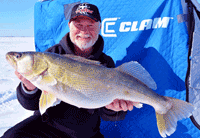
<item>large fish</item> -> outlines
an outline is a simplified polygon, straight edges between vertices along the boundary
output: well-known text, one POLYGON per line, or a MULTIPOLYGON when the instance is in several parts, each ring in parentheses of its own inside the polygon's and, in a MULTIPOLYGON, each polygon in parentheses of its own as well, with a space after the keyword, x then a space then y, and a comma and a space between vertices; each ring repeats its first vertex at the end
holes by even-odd
MULTIPOLYGON (((192 104, 186 102, 178 99, 162 96, 156 93, 151 89, 156 89, 156 84, 149 74, 139 63, 131 61, 132 62, 125 63, 116 68, 107 68, 103 66, 97 61, 92 61, 78 56, 70 55, 66 55, 64 56, 53 53, 43 52, 8 52, 5 57, 11 65, 22 75, 37 87, 43 91, 40 100, 39 106, 41 114, 45 112, 47 108, 51 107, 59 99, 67 103, 77 106, 77 107, 90 109, 99 108, 108 105, 115 99, 122 99, 150 105, 156 110, 157 123, 159 132, 162 137, 169 136, 176 131, 177 121, 190 116, 195 108, 192 104)), ((139 103, 136 107, 142 107, 139 103)))

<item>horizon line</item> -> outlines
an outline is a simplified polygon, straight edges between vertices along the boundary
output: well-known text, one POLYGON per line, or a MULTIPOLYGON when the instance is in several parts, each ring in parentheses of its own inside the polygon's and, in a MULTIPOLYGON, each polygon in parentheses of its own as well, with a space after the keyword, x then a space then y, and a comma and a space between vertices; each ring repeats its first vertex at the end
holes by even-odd
POLYGON ((0 36, 1 37, 35 37, 33 36, 0 36))

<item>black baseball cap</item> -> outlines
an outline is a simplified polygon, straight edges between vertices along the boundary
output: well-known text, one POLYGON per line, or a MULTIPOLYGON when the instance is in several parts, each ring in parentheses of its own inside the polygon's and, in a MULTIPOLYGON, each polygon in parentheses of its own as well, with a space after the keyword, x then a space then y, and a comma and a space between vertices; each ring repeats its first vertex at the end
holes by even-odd
POLYGON ((100 21, 101 23, 101 19, 99 11, 97 7, 98 6, 92 5, 94 4, 84 3, 80 3, 78 4, 77 4, 72 8, 70 20, 78 16, 86 16, 96 21, 96 22, 100 21))

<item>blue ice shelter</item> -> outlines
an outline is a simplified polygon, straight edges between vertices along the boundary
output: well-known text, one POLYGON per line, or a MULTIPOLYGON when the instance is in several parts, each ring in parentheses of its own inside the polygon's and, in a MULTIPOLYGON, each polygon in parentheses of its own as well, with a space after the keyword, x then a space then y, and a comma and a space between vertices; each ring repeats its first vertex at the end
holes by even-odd
MULTIPOLYGON (((200 0, 124 0, 87 0, 44 0, 35 4, 35 43, 36 51, 44 51, 48 48, 58 43, 65 34, 69 31, 68 24, 70 13, 70 9, 76 4, 86 2, 96 5, 100 11, 102 23, 101 34, 104 39, 105 44, 104 48, 104 52, 113 58, 117 66, 129 61, 138 61, 150 74, 157 84, 157 88, 156 92, 161 95, 172 97, 187 101, 195 105, 197 109, 190 118, 178 121, 177 131, 169 137, 172 138, 196 138, 200 137, 200 94, 200 42, 200 0)), ((146 105, 141 109, 135 109, 127 114, 125 120, 114 122, 102 120, 101 127, 101 131, 105 136, 105 138, 160 138, 160 136, 157 127, 155 113, 154 109, 150 105, 146 105)))

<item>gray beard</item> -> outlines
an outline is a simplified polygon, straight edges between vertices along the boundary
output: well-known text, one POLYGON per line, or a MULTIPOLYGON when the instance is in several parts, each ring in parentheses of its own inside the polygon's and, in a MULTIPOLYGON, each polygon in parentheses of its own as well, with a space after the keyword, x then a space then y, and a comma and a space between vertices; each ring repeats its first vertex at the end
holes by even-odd
POLYGON ((79 41, 75 40, 76 45, 81 49, 84 50, 89 48, 93 46, 95 44, 91 42, 93 41, 92 40, 86 43, 82 43, 79 41))

